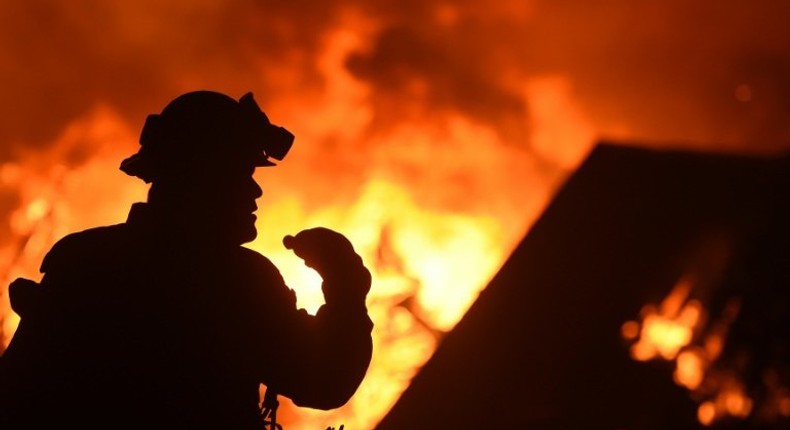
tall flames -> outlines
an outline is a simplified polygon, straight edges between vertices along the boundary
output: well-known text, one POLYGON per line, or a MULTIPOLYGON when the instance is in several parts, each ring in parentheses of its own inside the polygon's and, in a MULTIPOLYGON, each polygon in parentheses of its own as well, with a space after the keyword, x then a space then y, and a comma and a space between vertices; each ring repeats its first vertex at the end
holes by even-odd
MULTIPOLYGON (((282 416, 288 429, 314 429, 344 423, 350 430, 372 428, 398 397, 447 331, 452 329, 537 216, 562 178, 582 160, 598 134, 663 139, 721 140, 732 149, 750 137, 767 135, 782 122, 766 113, 776 100, 761 98, 773 75, 745 75, 706 81, 705 92, 723 89, 724 109, 688 95, 697 84, 681 78, 677 100, 656 83, 657 64, 676 74, 702 64, 698 53, 683 49, 677 65, 627 60, 635 55, 630 44, 616 45, 614 39, 639 41, 664 40, 661 25, 641 26, 614 13, 598 21, 581 7, 571 10, 545 2, 502 2, 482 8, 466 1, 375 6, 343 5, 242 5, 235 11, 210 2, 182 2, 183 11, 160 8, 158 2, 84 4, 72 2, 38 8, 30 1, 2 6, 0 31, 10 32, 0 55, 0 76, 10 95, 0 108, 3 123, 0 166, 0 210, 9 225, 0 227, 0 284, 21 276, 38 279, 37 265, 52 243, 69 232, 124 220, 130 203, 145 199, 146 187, 116 170, 121 160, 135 150, 143 118, 180 93, 200 88, 216 89, 238 96, 251 89, 272 120, 289 128, 298 137, 293 151, 280 166, 257 173, 264 190, 258 222, 259 238, 248 246, 272 258, 299 296, 299 305, 313 311, 322 303, 318 277, 281 246, 281 237, 320 224, 347 234, 375 276, 368 304, 374 323, 374 359, 362 386, 347 406, 329 413, 285 407, 282 416), (64 38, 43 37, 24 22, 43 22, 64 38), (636 35, 617 39, 596 24, 602 22, 636 35), (539 20, 542 15, 565 23, 566 27, 539 20), (605 57, 607 69, 587 60, 605 57), (638 81, 642 93, 631 91, 638 81)), ((633 337, 664 339, 650 345, 640 339, 633 351, 638 360, 660 355, 678 360, 677 381, 690 387, 700 383, 700 370, 716 353, 715 339, 701 352, 683 350, 703 312, 699 304, 685 301, 688 288, 682 286, 657 308, 646 309, 642 326, 635 322, 623 329, 633 337)), ((748 398, 729 398, 700 406, 700 421, 711 421, 723 407, 748 413, 748 398)), ((0 294, 0 347, 7 345, 18 323, 5 294, 0 294)), ((729 53, 728 39, 707 38, 706 56, 729 53)), ((678 20, 667 19, 673 35, 681 34, 678 20)), ((657 54, 681 48, 670 40, 657 54)), ((668 16, 670 8, 651 11, 649 16, 668 16)))
MULTIPOLYGON (((345 407, 331 412, 299 410, 286 402, 280 417, 289 429, 314 429, 342 423, 349 428, 371 428, 391 407, 442 338, 463 315, 545 203, 562 172, 580 159, 592 143, 592 131, 573 102, 570 84, 561 77, 539 79, 526 85, 525 96, 538 98, 531 108, 537 114, 533 132, 546 154, 567 168, 543 171, 525 149, 506 145, 491 127, 459 114, 446 114, 397 126, 366 144, 364 152, 353 145, 371 119, 370 90, 341 67, 347 54, 359 46, 359 36, 343 28, 329 35, 323 52, 317 60, 328 84, 321 98, 300 99, 298 95, 265 106, 272 118, 294 130, 298 138, 293 152, 278 168, 257 172, 264 191, 258 223, 259 238, 247 245, 271 258, 297 293, 300 306, 314 312, 322 302, 319 276, 281 246, 281 237, 319 224, 341 231, 351 239, 373 273, 373 287, 368 302, 374 324, 374 357, 367 376, 357 393, 345 407), (326 153, 316 143, 330 136, 343 146, 348 143, 348 152, 326 153)), ((146 187, 116 170, 120 160, 136 149, 136 128, 108 105, 98 104, 85 115, 71 122, 47 149, 20 152, 18 160, 0 165, 2 185, 18 192, 20 201, 10 217, 12 237, 3 251, 5 286, 18 275, 39 280, 38 264, 53 242, 68 233, 98 225, 122 222, 131 202, 145 200, 146 187)), ((2 295, 3 346, 8 343, 19 321, 2 295)))

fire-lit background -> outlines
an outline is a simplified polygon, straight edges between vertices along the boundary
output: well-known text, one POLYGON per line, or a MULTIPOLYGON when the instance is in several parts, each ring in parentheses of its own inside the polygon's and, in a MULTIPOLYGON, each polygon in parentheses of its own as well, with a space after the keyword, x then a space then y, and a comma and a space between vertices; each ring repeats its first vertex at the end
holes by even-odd
POLYGON ((790 148, 790 5, 768 0, 715 2, 606 0, 597 2, 501 1, 264 2, 260 1, 29 1, 0 3, 0 285, 0 351, 9 341, 19 320, 9 309, 5 286, 18 275, 39 279, 38 263, 55 240, 72 231, 123 221, 131 203, 145 199, 146 186, 118 171, 120 161, 136 150, 138 133, 147 114, 158 112, 168 101, 187 90, 212 89, 237 97, 251 90, 271 119, 297 135, 295 147, 280 166, 257 173, 264 191, 258 223, 259 239, 248 245, 270 257, 299 294, 301 306, 314 310, 321 302, 319 279, 279 244, 282 237, 319 224, 347 233, 375 275, 368 306, 375 323, 375 354, 365 382, 347 407, 328 413, 286 407, 283 418, 288 429, 314 429, 344 423, 348 429, 371 429, 392 405, 442 337, 458 321, 563 181, 600 137, 717 152, 778 153, 790 148))

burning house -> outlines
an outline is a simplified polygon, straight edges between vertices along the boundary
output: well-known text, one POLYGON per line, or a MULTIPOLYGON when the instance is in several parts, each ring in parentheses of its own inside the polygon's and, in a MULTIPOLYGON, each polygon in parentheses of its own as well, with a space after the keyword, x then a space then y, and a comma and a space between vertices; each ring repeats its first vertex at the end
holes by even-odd
POLYGON ((775 159, 704 155, 697 153, 640 150, 601 144, 567 182, 472 307, 442 343, 377 429, 421 428, 638 429, 689 429, 714 424, 729 428, 785 428, 790 422, 789 392, 790 324, 790 235, 788 195, 790 175, 787 158, 775 159), (647 303, 658 303, 666 295, 659 307, 643 306, 647 303), (687 353, 699 360, 690 364, 687 353), (642 324, 629 320, 641 316, 642 324), (636 344, 624 341, 641 337, 636 344))

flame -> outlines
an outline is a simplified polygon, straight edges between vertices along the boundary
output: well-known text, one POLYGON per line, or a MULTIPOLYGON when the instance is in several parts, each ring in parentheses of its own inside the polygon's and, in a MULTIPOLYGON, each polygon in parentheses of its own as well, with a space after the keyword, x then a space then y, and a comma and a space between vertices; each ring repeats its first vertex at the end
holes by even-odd
MULTIPOLYGON (((0 180, 3 186, 18 190, 20 203, 9 219, 14 239, 0 250, 5 285, 17 277, 40 279, 38 268, 44 254, 57 239, 68 233, 99 225, 123 222, 128 208, 128 201, 143 200, 145 191, 143 185, 131 183, 118 175, 107 174, 114 171, 125 153, 134 148, 135 136, 121 118, 108 106, 96 106, 91 112, 70 124, 55 140, 44 158, 34 151, 23 155, 21 163, 8 162, 0 165, 0 180), (75 157, 86 157, 79 165, 71 166, 65 163, 75 157)), ((3 347, 7 345, 19 322, 19 317, 10 310, 7 295, 3 293, 0 297, 0 313, 1 343, 3 347)))
POLYGON ((701 424, 708 426, 718 419, 729 416, 744 419, 752 412, 753 402, 744 392, 744 387, 733 378, 726 381, 713 399, 703 402, 698 408, 697 418, 701 424))
POLYGON ((704 370, 707 366, 704 360, 704 355, 697 351, 689 350, 681 353, 677 356, 676 369, 674 375, 675 382, 688 388, 693 390, 700 386, 703 380, 704 374, 704 370))
MULTIPOLYGON (((680 279, 658 307, 647 305, 642 309, 642 322, 628 321, 620 328, 623 338, 633 341, 630 353, 635 360, 643 361, 661 359, 675 361, 674 382, 707 399, 698 404, 697 419, 703 425, 708 426, 725 417, 747 418, 752 412, 754 402, 746 393, 743 385, 732 371, 711 370, 712 365, 721 354, 729 326, 735 320, 740 308, 740 302, 734 299, 729 302, 720 320, 715 322, 706 332, 699 346, 694 343, 695 336, 700 329, 704 315, 701 303, 689 297, 697 278, 688 276, 680 279)), ((781 415, 781 388, 777 383, 776 408, 781 415)))
MULTIPOLYGON (((642 309, 643 318, 639 340, 631 348, 631 354, 634 359, 641 361, 647 361, 660 356, 668 360, 674 360, 681 348, 689 344, 692 339, 694 329, 700 321, 702 308, 700 303, 695 300, 686 301, 691 288, 691 281, 685 277, 679 281, 670 293, 662 302, 658 309, 650 305, 642 309)), ((633 322, 629 322, 628 328, 623 327, 623 331, 633 333, 633 322)))
MULTIPOLYGON (((539 213, 564 174, 576 164, 592 145, 592 127, 574 101, 573 85, 564 76, 548 76, 526 82, 521 97, 531 101, 531 116, 521 119, 530 124, 532 148, 510 144, 490 125, 451 110, 420 121, 413 119, 372 135, 368 132, 374 119, 370 87, 350 74, 344 64, 350 53, 368 49, 366 42, 378 25, 352 13, 343 18, 345 24, 326 34, 315 63, 325 82, 321 91, 306 90, 287 97, 271 99, 266 106, 270 116, 295 131, 299 140, 288 160, 275 169, 255 173, 266 192, 258 219, 259 237, 247 246, 272 258, 298 296, 298 305, 313 313, 321 304, 320 278, 281 245, 281 237, 314 226, 325 226, 346 233, 373 273, 373 286, 368 303, 374 324, 374 358, 360 389, 346 406, 330 412, 299 409, 284 399, 279 417, 287 428, 299 430, 345 424, 347 428, 372 428, 390 408, 434 350, 442 335, 457 323, 539 213), (319 144, 328 140, 338 141, 337 150, 319 144)), ((46 149, 21 151, 16 161, 0 165, 2 185, 19 193, 19 203, 11 215, 12 239, 1 250, 6 284, 17 276, 40 279, 37 269, 43 255, 57 239, 72 231, 124 221, 130 203, 145 200, 146 187, 116 171, 121 160, 137 149, 135 128, 109 105, 96 104, 89 112, 69 123, 46 149)), ((3 345, 7 345, 19 321, 3 294, 0 306, 3 345)), ((281 73, 271 67, 266 73, 281 73)))

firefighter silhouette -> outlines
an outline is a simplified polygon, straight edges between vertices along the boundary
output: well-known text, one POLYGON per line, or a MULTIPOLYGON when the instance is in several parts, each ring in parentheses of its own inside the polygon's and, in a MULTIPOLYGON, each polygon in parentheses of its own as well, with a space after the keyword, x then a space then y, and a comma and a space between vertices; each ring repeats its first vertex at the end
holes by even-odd
POLYGON ((254 210, 262 192, 252 176, 256 167, 271 166, 287 154, 294 135, 270 122, 249 93, 237 100, 217 92, 197 91, 175 98, 160 114, 149 115, 142 131, 139 151, 121 163, 121 171, 151 183, 147 202, 133 204, 126 223, 95 228, 70 235, 57 242, 43 260, 41 283, 18 278, 9 288, 13 308, 22 318, 18 329, 0 362, 0 429, 90 428, 115 429, 237 429, 260 428, 259 393, 260 383, 302 406, 327 410, 343 405, 357 389, 368 367, 372 353, 371 324, 364 301, 372 279, 350 242, 342 235, 326 228, 313 228, 285 238, 284 243, 322 276, 325 303, 314 316, 296 308, 296 298, 275 266, 265 257, 240 245, 256 238, 254 210))

